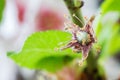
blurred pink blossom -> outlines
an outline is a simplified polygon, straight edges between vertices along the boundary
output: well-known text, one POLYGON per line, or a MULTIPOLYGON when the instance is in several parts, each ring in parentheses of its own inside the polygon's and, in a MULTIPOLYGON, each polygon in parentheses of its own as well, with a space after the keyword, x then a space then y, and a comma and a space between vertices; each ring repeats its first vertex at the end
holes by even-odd
POLYGON ((16 6, 17 6, 18 14, 18 19, 20 23, 24 22, 24 18, 26 9, 25 1, 23 0, 15 0, 16 6))
POLYGON ((42 31, 49 30, 54 30, 52 29, 57 30, 61 30, 62 29, 64 25, 63 26, 64 19, 62 14, 58 11, 54 10, 51 8, 41 7, 39 12, 38 13, 36 17, 36 27, 37 31, 42 30, 42 31))

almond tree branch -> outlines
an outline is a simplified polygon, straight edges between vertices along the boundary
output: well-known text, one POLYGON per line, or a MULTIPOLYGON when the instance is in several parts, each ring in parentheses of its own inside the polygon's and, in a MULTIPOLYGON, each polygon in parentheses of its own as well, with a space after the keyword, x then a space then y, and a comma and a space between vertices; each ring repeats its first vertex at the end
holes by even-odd
POLYGON ((65 3, 69 11, 73 21, 75 24, 79 25, 79 27, 83 27, 84 25, 73 16, 74 13, 84 24, 84 20, 82 16, 81 9, 80 9, 84 4, 84 2, 79 0, 64 0, 65 3))
MULTIPOLYGON (((72 20, 75 24, 79 25, 79 27, 83 27, 84 25, 83 26, 84 20, 81 12, 81 8, 84 4, 84 2, 80 0, 64 0, 65 3, 70 13, 72 20), (82 23, 73 16, 74 13, 82 22, 82 23)), ((88 74, 87 72, 87 75, 88 79, 90 74, 93 79, 94 80, 96 80, 96 77, 102 77, 103 79, 103 76, 100 76, 99 71, 98 60, 96 58, 95 53, 96 53, 92 47, 91 49, 88 56, 87 61, 87 65, 86 66, 88 74), (96 72, 95 74, 93 73, 96 72)), ((101 80, 103 80, 102 78, 101 80)))

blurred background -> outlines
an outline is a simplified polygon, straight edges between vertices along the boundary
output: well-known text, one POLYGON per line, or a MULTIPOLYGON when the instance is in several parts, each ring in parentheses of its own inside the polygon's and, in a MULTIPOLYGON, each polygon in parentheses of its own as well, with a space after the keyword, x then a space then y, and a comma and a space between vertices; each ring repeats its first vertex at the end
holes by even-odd
MULTIPOLYGON (((17 66, 13 61, 6 56, 6 53, 9 51, 20 51, 23 46, 24 42, 28 36, 34 32, 39 31, 51 30, 52 29, 58 30, 63 30, 64 28, 64 20, 65 22, 64 14, 70 15, 63 1, 61 0, 6 0, 5 8, 3 13, 3 17, 1 22, 0 25, 0 80, 34 80, 35 76, 36 78, 36 73, 39 74, 36 70, 31 70, 21 67, 17 66)), ((104 63, 103 63, 108 80, 117 80, 120 76, 120 55, 115 55, 117 56, 108 57, 110 58, 105 59, 104 63)), ((99 8, 103 0, 84 0, 85 3, 83 7, 82 6, 82 11, 83 15, 89 18, 91 16, 95 14, 98 14, 99 16, 99 8)), ((72 79, 66 78, 68 79, 66 80, 74 80, 72 79)), ((52 80, 56 80, 54 79, 49 79, 52 80)), ((40 80, 42 80, 41 78, 40 80)))

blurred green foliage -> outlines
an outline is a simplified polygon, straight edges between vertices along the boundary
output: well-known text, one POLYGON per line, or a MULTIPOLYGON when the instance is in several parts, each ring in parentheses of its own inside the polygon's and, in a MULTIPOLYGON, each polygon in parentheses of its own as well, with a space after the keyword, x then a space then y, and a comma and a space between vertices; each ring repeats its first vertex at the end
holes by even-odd
POLYGON ((113 11, 118 11, 116 12, 120 11, 120 0, 105 0, 104 4, 103 2, 101 9, 102 7, 102 13, 105 14, 108 12, 113 11))
POLYGON ((74 54, 72 50, 70 49, 65 50, 63 51, 57 50, 55 49, 65 46, 63 45, 58 45, 62 42, 65 42, 70 40, 71 38, 71 34, 65 32, 59 31, 47 31, 45 32, 38 32, 33 34, 29 37, 28 38, 25 42, 23 49, 18 53, 17 54, 13 53, 8 54, 15 62, 21 66, 22 66, 33 69, 41 69, 46 70, 52 72, 54 72, 60 69, 64 66, 68 64, 70 62, 75 58, 81 56, 78 54, 74 54))
POLYGON ((1 22, 3 14, 3 12, 5 5, 5 0, 0 0, 0 22, 1 22))
POLYGON ((120 0, 104 0, 106 1, 102 4, 101 9, 101 13, 102 13, 99 17, 98 15, 98 20, 96 24, 97 24, 96 28, 95 32, 96 30, 96 34, 98 38, 98 42, 101 46, 102 50, 101 50, 103 54, 104 57, 108 56, 112 54, 114 54, 119 51, 120 51, 120 9, 119 4, 120 6, 120 0))

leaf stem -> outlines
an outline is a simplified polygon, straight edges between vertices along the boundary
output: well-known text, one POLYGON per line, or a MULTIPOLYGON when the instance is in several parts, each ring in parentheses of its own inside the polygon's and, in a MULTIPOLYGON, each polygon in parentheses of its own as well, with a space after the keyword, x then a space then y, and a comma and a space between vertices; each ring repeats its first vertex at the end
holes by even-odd
POLYGON ((81 9, 80 9, 83 5, 84 4, 83 1, 73 0, 64 0, 65 3, 69 11, 72 18, 72 21, 76 24, 80 26, 78 27, 83 27, 85 25, 81 24, 85 22, 84 21, 81 11, 81 9), (82 23, 73 16, 74 13, 82 22, 82 23))

